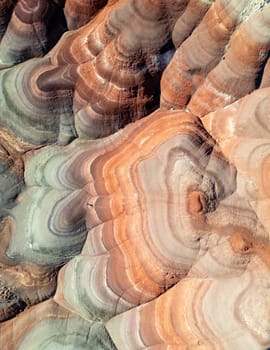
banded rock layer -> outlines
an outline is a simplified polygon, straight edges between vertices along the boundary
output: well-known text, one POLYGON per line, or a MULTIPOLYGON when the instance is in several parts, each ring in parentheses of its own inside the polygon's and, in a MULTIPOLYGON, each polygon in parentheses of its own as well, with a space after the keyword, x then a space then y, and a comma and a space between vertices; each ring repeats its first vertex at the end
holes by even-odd
POLYGON ((76 257, 61 270, 56 297, 57 302, 70 308, 88 319, 109 318, 115 314, 155 298, 173 285, 186 275, 197 256, 202 236, 210 234, 212 229, 218 231, 219 227, 211 227, 220 201, 233 193, 235 186, 235 171, 215 148, 213 140, 205 133, 199 120, 186 113, 180 112, 157 112, 141 122, 126 128, 122 133, 114 135, 111 142, 106 145, 107 151, 104 155, 104 143, 95 151, 89 147, 89 152, 76 155, 73 161, 82 166, 76 167, 70 162, 68 169, 71 175, 73 169, 80 174, 81 178, 86 178, 88 183, 85 188, 89 195, 86 210, 86 225, 89 232, 80 257, 76 257), (225 175, 226 184, 220 176, 221 172, 225 175), (161 131, 166 124, 166 131, 161 131))
POLYGON ((221 350, 241 349, 262 350, 270 348, 269 313, 269 231, 269 95, 269 5, 267 0, 141 0, 86 1, 82 0, 20 0, 0 2, 0 348, 12 350, 50 349, 137 350, 208 349, 221 350))
MULTIPOLYGON (((161 107, 166 108, 187 108, 196 115, 202 116, 218 108, 229 104, 252 91, 260 85, 263 69, 268 57, 270 45, 269 26, 270 5, 265 5, 261 11, 252 13, 257 6, 263 6, 263 2, 243 1, 238 2, 217 0, 210 8, 200 23, 190 36, 178 49, 162 78, 161 107), (253 8, 249 5, 255 3, 253 8)), ((263 76, 262 81, 266 80, 263 76)))
POLYGON ((78 28, 88 23, 90 19, 94 17, 98 11, 99 10, 109 1, 105 0, 93 0, 89 1, 81 0, 66 0, 65 5, 65 15, 67 22, 67 23, 69 30, 73 30, 78 28))
MULTIPOLYGON (((163 71, 174 52, 171 36, 174 24, 180 14, 184 11, 187 1, 169 2, 165 5, 162 1, 153 2, 148 0, 139 2, 131 1, 110 2, 96 17, 84 26, 63 36, 54 49, 49 52, 46 57, 23 63, 12 68, 0 71, 1 90, 0 90, 2 115, 0 122, 15 133, 25 142, 36 145, 58 142, 65 145, 78 135, 82 137, 93 138, 109 135, 130 122, 143 117, 158 107, 160 91, 159 82, 163 71), (14 97, 10 101, 10 94, 14 97)), ((15 34, 7 31, 5 35, 11 37, 15 34)), ((5 50, 10 50, 9 45, 5 50)))
POLYGON ((191 348, 198 349, 261 349, 269 345, 269 306, 268 302, 269 294, 269 251, 266 252, 248 237, 236 232, 229 237, 222 237, 215 247, 209 247, 209 251, 194 264, 187 277, 154 301, 126 312, 114 318, 108 322, 107 327, 118 349, 187 349, 191 348))
POLYGON ((205 127, 219 142, 220 147, 230 162, 236 166, 237 170, 237 185, 238 193, 247 200, 254 209, 258 217, 268 232, 270 228, 269 223, 269 195, 270 197, 268 175, 269 177, 269 154, 270 150, 269 146, 269 122, 268 124, 270 100, 269 95, 270 88, 265 88, 259 90, 248 96, 234 103, 225 110, 219 110, 206 116, 203 121, 205 127))
POLYGON ((14 9, 8 25, 0 43, 0 69, 12 66, 29 58, 42 56, 48 52, 56 43, 62 34, 66 29, 65 21, 62 8, 56 4, 53 0, 19 0, 14 9))
POLYGON ((56 350, 65 348, 70 349, 70 348, 83 349, 92 349, 115 350, 116 349, 104 327, 101 323, 93 322, 88 322, 62 308, 51 300, 50 300, 33 307, 30 312, 30 310, 25 311, 18 320, 16 318, 5 323, 1 330, 1 342, 3 350, 15 349, 25 350, 41 348, 53 349, 56 350))

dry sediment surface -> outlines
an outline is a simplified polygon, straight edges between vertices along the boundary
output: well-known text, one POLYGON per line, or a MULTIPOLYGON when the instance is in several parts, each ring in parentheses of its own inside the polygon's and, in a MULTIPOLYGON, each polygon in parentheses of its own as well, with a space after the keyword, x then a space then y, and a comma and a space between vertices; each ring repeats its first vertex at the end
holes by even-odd
POLYGON ((267 350, 270 346, 270 141, 270 4, 265 0, 92 0, 0 0, 0 345, 2 350, 82 350, 267 350))

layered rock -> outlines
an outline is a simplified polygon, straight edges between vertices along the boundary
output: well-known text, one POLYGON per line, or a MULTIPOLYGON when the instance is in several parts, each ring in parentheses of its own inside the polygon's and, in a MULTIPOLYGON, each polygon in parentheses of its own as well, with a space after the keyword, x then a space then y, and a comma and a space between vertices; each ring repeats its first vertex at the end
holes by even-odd
MULTIPOLYGON (((169 2, 165 5, 162 1, 146 1, 137 3, 133 1, 119 1, 117 2, 109 2, 107 7, 99 13, 95 19, 75 33, 67 34, 53 52, 52 63, 56 65, 78 65, 73 109, 75 114, 75 123, 77 132, 81 137, 95 138, 107 135, 119 129, 127 123, 138 119, 146 115, 159 106, 159 83, 161 74, 171 57, 174 51, 170 36, 174 24, 178 16, 185 8, 187 1, 169 2)), ((55 72, 52 83, 57 85, 60 76, 55 72)))
POLYGON ((80 0, 67 0, 65 3, 65 15, 67 22, 67 23, 69 30, 73 30, 78 28, 88 23, 90 19, 94 17, 98 11, 99 10, 104 6, 105 6, 108 1, 106 0, 94 0, 90 1, 80 0))
MULTIPOLYGON (((6 233, 10 227, 8 223, 4 220, 1 224, 2 243, 1 250, 0 273, 1 278, 0 283, 0 322, 8 320, 16 316, 26 309, 47 299, 55 294, 56 285, 57 269, 49 266, 43 267, 34 264, 22 262, 16 264, 8 259, 2 258, 5 256, 3 251, 5 247, 7 238, 6 233)), ((1 331, 0 342, 2 348, 5 344, 7 347, 9 343, 4 340, 2 332, 2 323, 0 327, 1 331)), ((13 338, 9 339, 13 342, 13 338)))
POLYGON ((162 90, 161 97, 161 107, 166 108, 186 108, 196 115, 202 116, 218 108, 229 104, 249 93, 259 86, 263 68, 267 58, 270 46, 269 27, 269 20, 270 6, 266 4, 261 11, 252 13, 258 4, 248 7, 249 1, 242 1, 241 2, 217 0, 210 8, 200 23, 190 36, 178 49, 173 59, 163 75, 161 85, 162 90))
POLYGON ((13 350, 48 349, 138 350, 209 349, 223 350, 240 349, 264 350, 270 347, 269 312, 269 173, 269 16, 268 0, 169 0, 111 0, 107 1, 61 0, 0 1, 0 148, 0 348, 13 350), (70 30, 61 37, 67 25, 70 30))
POLYGON ((197 256, 200 246, 200 238, 211 233, 211 224, 207 222, 208 215, 213 216, 220 202, 235 190, 235 172, 215 147, 214 141, 205 133, 199 120, 191 115, 181 112, 157 112, 142 121, 128 127, 122 132, 113 136, 112 141, 94 150, 79 154, 74 160, 80 167, 69 164, 69 174, 74 170, 87 179, 85 189, 89 196, 86 209, 86 225, 89 233, 80 257, 75 258, 61 271, 56 298, 57 302, 69 308, 73 309, 87 319, 103 318, 107 319, 115 314, 155 298, 186 275, 197 256), (222 173, 226 177, 226 182, 218 175, 222 173), (107 152, 103 154, 105 145, 107 152))
MULTIPOLYGON (((175 21, 185 8, 187 1, 171 2, 165 5, 162 1, 153 2, 149 0, 140 3, 129 1, 110 2, 93 20, 83 27, 66 34, 45 58, 33 60, 0 72, 1 89, 0 89, 2 116, 0 116, 0 122, 20 137, 23 141, 37 145, 59 142, 65 144, 77 136, 93 138, 109 135, 130 122, 145 116, 158 107, 160 90, 159 83, 162 73, 174 51, 171 41, 171 35, 175 21), (10 93, 16 101, 10 99, 10 93)), ((14 36, 7 31, 5 37, 14 36)), ((23 49, 18 47, 18 54, 23 49)), ((19 2, 16 8, 21 9, 19 2)), ((7 50, 12 50, 9 44, 7 50)))
POLYGON ((233 104, 224 110, 219 110, 206 116, 203 120, 205 128, 217 139, 222 150, 231 163, 235 165, 237 169, 237 185, 238 193, 250 203, 264 227, 270 232, 269 211, 270 200, 269 183, 268 179, 269 169, 269 156, 270 152, 269 137, 270 133, 268 120, 269 116, 270 99, 269 94, 270 88, 261 89, 233 104))
POLYGON ((53 0, 19 0, 15 7, 3 37, 0 44, 0 69, 12 66, 25 60, 32 57, 40 57, 47 53, 56 43, 66 29, 65 19, 63 13, 62 8, 53 2, 53 0))
POLYGON ((41 348, 52 349, 70 349, 73 343, 77 349, 89 349, 116 350, 116 349, 104 327, 101 323, 85 321, 74 314, 62 308, 51 300, 34 307, 30 310, 25 311, 20 317, 4 323, 1 328, 1 344, 3 350, 13 350, 17 349, 24 350, 41 348))
POLYGON ((7 25, 8 25, 12 12, 13 9, 16 3, 16 0, 2 0, 0 4, 0 40, 1 40, 6 30, 7 25))
POLYGON ((249 234, 235 231, 230 237, 219 237, 212 247, 194 265, 188 276, 160 297, 149 303, 126 312, 114 318, 108 322, 107 327, 112 338, 119 350, 136 349, 186 349, 190 348, 199 349, 263 349, 269 344, 269 304, 266 300, 269 296, 269 248, 265 249, 255 242, 249 234))
POLYGON ((17 196, 20 192, 24 185, 24 166, 22 158, 23 153, 27 150, 27 147, 23 147, 12 134, 5 129, 2 128, 0 131, 1 135, 0 146, 0 209, 0 218, 6 215, 6 209, 12 206, 17 196))
POLYGON ((61 144, 66 144, 76 137, 76 132, 74 127, 72 107, 72 91, 66 89, 52 90, 44 90, 39 87, 39 75, 51 67, 48 59, 44 58, 40 60, 35 59, 9 69, 0 71, 0 106, 1 110, 0 119, 0 124, 4 126, 16 134, 19 139, 33 148, 42 145, 57 142, 61 144))

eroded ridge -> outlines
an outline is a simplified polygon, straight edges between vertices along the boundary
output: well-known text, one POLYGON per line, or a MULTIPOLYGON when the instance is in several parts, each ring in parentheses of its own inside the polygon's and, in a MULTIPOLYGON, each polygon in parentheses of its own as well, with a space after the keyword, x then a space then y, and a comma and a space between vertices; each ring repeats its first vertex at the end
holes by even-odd
POLYGON ((57 349, 130 350, 235 350, 264 350, 270 348, 269 315, 270 256, 269 121, 270 110, 269 69, 269 0, 111 0, 107 1, 63 0, 0 0, 0 344, 1 349, 16 350, 57 349))

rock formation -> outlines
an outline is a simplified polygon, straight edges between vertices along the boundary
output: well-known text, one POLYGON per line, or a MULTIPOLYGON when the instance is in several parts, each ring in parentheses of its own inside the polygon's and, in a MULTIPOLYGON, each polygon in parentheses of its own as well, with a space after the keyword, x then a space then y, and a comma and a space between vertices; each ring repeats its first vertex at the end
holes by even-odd
POLYGON ((104 326, 101 322, 86 321, 72 313, 62 308, 52 301, 47 301, 43 303, 33 307, 29 310, 25 311, 18 319, 13 319, 4 323, 1 329, 1 344, 3 350, 16 349, 27 349, 50 348, 56 350, 65 348, 90 349, 116 350, 104 326))
POLYGON ((270 7, 266 5, 263 11, 252 13, 254 8, 247 8, 247 3, 253 1, 241 1, 237 4, 233 1, 217 0, 212 6, 192 33, 177 50, 171 62, 165 71, 161 83, 161 107, 166 108, 187 108, 196 115, 202 116, 218 108, 229 104, 249 93, 259 86, 264 64, 267 58, 270 46, 269 30, 270 26, 270 7), (249 12, 249 17, 245 19, 249 12))
MULTIPOLYGON (((83 166, 82 171, 77 165, 76 169, 82 177, 88 178, 85 188, 89 196, 86 209, 86 223, 88 234, 81 255, 75 258, 61 270, 55 301, 74 310, 85 318, 90 319, 102 318, 107 319, 115 314, 151 300, 165 291, 185 276, 196 259, 200 246, 200 239, 212 231, 212 218, 220 202, 234 192, 235 184, 235 169, 230 166, 216 148, 214 142, 203 129, 199 119, 183 112, 157 112, 142 121, 125 128, 121 133, 114 135, 110 143, 106 145, 107 151, 103 156, 91 146, 91 158, 83 153, 74 158, 74 162, 83 166), (90 173, 83 174, 83 169, 91 169, 90 173), (226 183, 218 176, 223 173, 226 183), (167 131, 160 132, 165 124, 167 131), (99 171, 103 174, 100 178, 99 171)), ((70 164, 69 171, 75 169, 74 165, 70 164)), ((104 153, 104 143, 101 152, 104 153)))
MULTIPOLYGON (((171 35, 174 24, 184 9, 187 1, 170 2, 166 5, 162 2, 153 2, 149 0, 140 2, 130 1, 111 2, 92 20, 84 26, 63 36, 54 49, 41 59, 29 60, 20 65, 0 71, 0 88, 1 109, 5 115, 0 115, 0 123, 9 128, 25 142, 36 145, 58 142, 66 144, 79 135, 80 137, 95 138, 109 135, 130 122, 145 116, 158 107, 160 90, 159 82, 163 71, 174 52, 171 35)), ((25 56, 22 41, 21 46, 17 48, 16 55, 21 51, 22 60, 25 56)), ((14 33, 7 30, 6 36, 12 37, 14 33)), ((2 41, 5 48, 5 35, 2 41)))
POLYGON ((66 29, 64 17, 61 7, 53 2, 53 0, 19 0, 15 7, 0 44, 0 68, 4 68, 12 66, 29 58, 36 57, 41 57, 45 54, 56 44, 60 37, 66 29))
POLYGON ((81 0, 66 0, 65 4, 65 8, 64 10, 65 16, 69 30, 73 30, 78 28, 88 23, 96 14, 108 1, 106 0, 93 0, 89 1, 81 0))
POLYGON ((0 3, 0 348, 8 350, 34 350, 38 349, 149 350, 264 350, 270 347, 270 208, 269 166, 270 162, 270 78, 270 5, 267 0, 92 0, 5 0, 0 3))
POLYGON ((233 232, 230 237, 217 238, 213 247, 208 246, 208 251, 194 264, 187 277, 161 296, 155 300, 117 316, 108 322, 107 327, 118 349, 193 349, 259 349, 269 343, 269 309, 267 309, 269 294, 269 255, 248 236, 239 232, 233 232))

